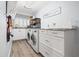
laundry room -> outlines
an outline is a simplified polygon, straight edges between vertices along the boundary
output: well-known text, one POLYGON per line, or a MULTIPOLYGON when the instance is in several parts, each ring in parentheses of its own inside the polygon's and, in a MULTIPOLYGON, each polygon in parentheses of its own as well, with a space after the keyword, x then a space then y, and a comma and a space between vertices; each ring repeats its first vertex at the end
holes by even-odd
POLYGON ((79 57, 79 11, 79 1, 0 1, 0 19, 1 17, 0 26, 0 57, 79 57))

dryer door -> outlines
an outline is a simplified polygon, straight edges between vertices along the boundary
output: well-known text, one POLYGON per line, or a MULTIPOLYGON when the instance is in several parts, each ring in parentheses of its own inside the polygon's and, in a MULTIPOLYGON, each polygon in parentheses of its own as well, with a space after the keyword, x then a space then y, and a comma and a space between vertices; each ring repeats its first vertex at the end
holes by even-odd
POLYGON ((38 40, 36 37, 36 35, 32 34, 31 37, 31 45, 34 50, 38 53, 39 53, 39 49, 38 40))
POLYGON ((28 31, 27 36, 27 41, 31 40, 30 39, 30 33, 28 31))
POLYGON ((31 36, 31 38, 33 46, 36 46, 36 38, 33 33, 31 36))

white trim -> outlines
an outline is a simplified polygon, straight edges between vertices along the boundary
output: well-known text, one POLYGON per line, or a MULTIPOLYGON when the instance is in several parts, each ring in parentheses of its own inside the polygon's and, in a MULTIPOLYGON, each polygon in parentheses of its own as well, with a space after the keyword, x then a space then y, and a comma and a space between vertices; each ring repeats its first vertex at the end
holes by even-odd
POLYGON ((11 50, 12 46, 12 42, 9 50, 8 57, 10 57, 11 50))

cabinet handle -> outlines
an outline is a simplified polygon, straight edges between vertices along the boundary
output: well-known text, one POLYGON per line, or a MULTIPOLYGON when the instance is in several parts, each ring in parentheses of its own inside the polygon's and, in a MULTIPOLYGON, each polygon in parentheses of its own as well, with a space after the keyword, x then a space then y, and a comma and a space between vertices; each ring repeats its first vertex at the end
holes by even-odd
POLYGON ((42 30, 41 32, 43 32, 42 30))
POLYGON ((46 42, 50 42, 51 41, 45 40, 46 42))
POLYGON ((36 32, 35 30, 34 32, 36 32))
POLYGON ((53 34, 58 34, 55 32, 53 32, 53 34))
POLYGON ((40 31, 43 32, 44 32, 44 30, 40 31))
POLYGON ((46 51, 45 53, 48 55, 49 55, 46 51))

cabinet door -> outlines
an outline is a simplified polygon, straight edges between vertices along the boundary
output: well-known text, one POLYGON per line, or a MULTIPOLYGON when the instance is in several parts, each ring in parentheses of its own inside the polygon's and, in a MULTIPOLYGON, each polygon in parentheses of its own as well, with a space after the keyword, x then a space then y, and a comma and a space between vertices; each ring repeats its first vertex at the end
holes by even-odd
POLYGON ((42 43, 55 50, 61 54, 63 55, 64 51, 64 40, 58 38, 54 38, 54 36, 51 40, 51 38, 40 37, 39 42, 41 42, 42 43))
POLYGON ((39 50, 42 55, 48 57, 63 57, 63 55, 57 51, 53 49, 50 47, 49 47, 41 42, 38 43, 40 43, 39 46, 39 50))
MULTIPOLYGON (((59 56, 64 56, 64 32, 58 31, 49 31, 51 30, 45 31, 41 30, 39 33, 39 42, 40 42, 51 48, 55 50, 54 53, 54 55, 51 56, 57 56, 55 54, 57 54, 59 56)), ((39 45, 40 45, 40 44, 39 43, 39 45)))
POLYGON ((39 33, 39 37, 46 37, 47 33, 47 30, 40 30, 39 33))
POLYGON ((25 29, 14 29, 14 40, 25 39, 25 29))
POLYGON ((27 17, 23 15, 16 15, 14 22, 14 27, 27 27, 27 17))
POLYGON ((53 49, 51 49, 45 45, 43 43, 39 42, 39 49, 40 53, 47 57, 51 57, 53 52, 53 49))
POLYGON ((18 40, 19 38, 19 34, 18 29, 13 29, 14 39, 14 40, 18 40))
POLYGON ((25 29, 19 29, 20 40, 21 39, 25 39, 25 29))

